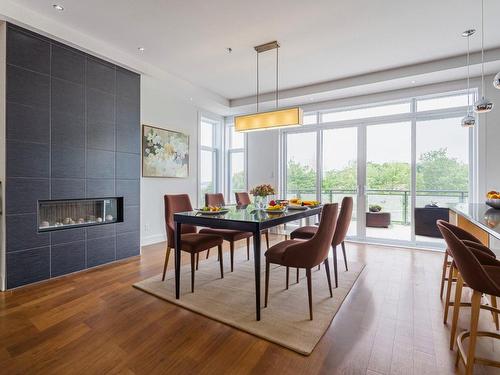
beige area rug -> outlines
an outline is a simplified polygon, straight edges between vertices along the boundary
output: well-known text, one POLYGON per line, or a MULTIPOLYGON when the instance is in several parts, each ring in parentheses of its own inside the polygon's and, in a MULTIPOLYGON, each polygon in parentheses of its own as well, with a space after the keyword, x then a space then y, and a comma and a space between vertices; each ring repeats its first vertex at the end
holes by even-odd
MULTIPOLYGON (((174 277, 173 270, 167 273, 165 282, 161 282, 161 274, 134 284, 135 287, 160 298, 280 345, 302 354, 309 355, 323 335, 364 267, 362 263, 348 263, 349 271, 345 272, 343 261, 339 258, 339 287, 333 289, 333 299, 329 295, 328 286, 324 266, 319 271, 315 269, 312 273, 313 279, 313 306, 314 320, 310 321, 309 316, 305 270, 301 270, 300 284, 296 284, 296 270, 290 270, 290 288, 285 290, 285 268, 275 265, 271 265, 268 308, 261 308, 261 321, 255 321, 255 289, 253 260, 246 261, 246 252, 243 248, 235 252, 235 261, 234 272, 229 272, 229 254, 224 254, 224 279, 220 279, 219 264, 214 256, 202 261, 205 254, 201 254, 199 268, 195 275, 195 293, 190 292, 190 264, 181 267, 181 299, 175 300, 174 277)), ((265 259, 262 255, 261 287, 261 303, 264 307, 265 259)), ((332 266, 332 285, 335 286, 332 266)))

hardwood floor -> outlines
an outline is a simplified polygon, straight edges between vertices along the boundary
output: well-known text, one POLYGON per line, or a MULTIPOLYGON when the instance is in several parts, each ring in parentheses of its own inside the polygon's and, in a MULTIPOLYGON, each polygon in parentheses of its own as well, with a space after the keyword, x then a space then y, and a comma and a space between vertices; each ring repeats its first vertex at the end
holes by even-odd
MULTIPOLYGON (((164 256, 164 244, 143 247, 143 255, 129 260, 0 294, 0 372, 7 374, 77 373, 94 374, 112 373, 119 374, 200 374, 242 374, 249 373, 298 374, 313 373, 346 374, 454 374, 455 353, 448 349, 449 327, 442 324, 443 309, 439 294, 442 255, 438 253, 347 243, 347 252, 349 260, 364 262, 366 267, 323 338, 310 356, 306 357, 183 309, 133 288, 132 283, 162 272, 164 256)), ((500 358, 500 344, 490 342, 482 343, 481 350, 500 358)), ((494 330, 491 315, 481 311, 480 329, 494 330)), ((476 374, 495 374, 499 369, 476 366, 476 374)), ((468 310, 460 322, 460 330, 468 326, 468 310)), ((245 241, 241 241, 240 251, 244 251, 245 241)))

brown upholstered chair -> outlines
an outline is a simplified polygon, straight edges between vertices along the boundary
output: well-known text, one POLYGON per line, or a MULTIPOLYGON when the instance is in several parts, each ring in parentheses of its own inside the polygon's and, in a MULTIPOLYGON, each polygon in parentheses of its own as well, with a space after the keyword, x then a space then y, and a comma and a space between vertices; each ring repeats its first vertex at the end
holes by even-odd
MULTIPOLYGON (((223 269, 222 248, 223 238, 218 235, 197 233, 197 229, 195 226, 183 224, 181 227, 181 250, 189 252, 191 256, 191 291, 194 292, 195 268, 195 254, 213 247, 218 247, 221 278, 223 278, 223 269)), ((175 248, 175 237, 174 214, 180 212, 193 211, 188 194, 180 194, 178 195, 165 195, 164 197, 166 230, 167 234, 167 246, 162 281, 165 281, 165 275, 171 250, 175 248)))
POLYGON ((324 263, 331 297, 333 297, 330 274, 328 255, 330 247, 334 234, 334 230, 337 219, 338 204, 326 204, 322 210, 321 220, 318 229, 312 238, 306 241, 294 240, 289 240, 278 243, 266 251, 265 306, 267 307, 269 287, 270 264, 273 263, 287 267, 287 278, 286 283, 288 289, 288 271, 289 267, 300 268, 306 268, 310 319, 313 320, 312 299, 312 290, 311 269, 319 264, 324 263))
MULTIPOLYGON (((348 269, 345 246, 344 241, 351 221, 353 205, 353 197, 344 197, 342 201, 339 216, 336 225, 334 235, 332 242, 333 254, 333 259, 335 282, 336 287, 338 287, 337 255, 337 247, 340 243, 342 249, 346 272, 348 269)), ((311 239, 319 228, 316 226, 305 226, 294 230, 291 234, 291 239, 311 239)), ((297 283, 299 279, 299 272, 297 269, 297 283)))
MULTIPOLYGON (((198 232, 205 234, 213 234, 221 236, 225 240, 229 242, 230 246, 230 252, 231 272, 233 272, 234 258, 234 243, 239 240, 246 239, 247 249, 247 259, 249 259, 249 255, 250 239, 253 235, 251 232, 247 232, 235 230, 225 229, 207 228, 203 228, 198 232)), ((205 206, 225 206, 224 195, 221 193, 212 194, 206 193, 205 196, 205 206)), ((210 249, 207 252, 206 258, 208 258, 210 249)), ((197 263, 198 265, 198 258, 197 263)))
MULTIPOLYGON (((250 195, 246 192, 235 192, 235 194, 236 202, 237 206, 246 206, 250 204, 251 204, 250 195)), ((265 235, 267 249, 269 249, 269 232, 267 229, 260 232, 265 235)))
MULTIPOLYGON (((448 248, 447 248, 445 252, 441 278, 441 288, 440 297, 442 298, 443 289, 445 280, 447 283, 443 321, 446 325, 448 319, 449 307, 454 305, 450 298, 451 295, 452 285, 456 280, 457 269, 453 263, 452 257, 448 248), (448 271, 448 275, 446 277, 446 271, 448 271)), ((442 220, 438 220, 437 223, 451 231, 455 236, 465 243, 466 246, 474 248, 485 253, 490 256, 495 257, 495 254, 488 248, 482 245, 481 241, 473 235, 465 230, 446 221, 442 220)), ((453 343, 453 338, 451 342, 453 343)))
POLYGON ((438 221, 437 225, 443 236, 446 242, 454 263, 458 270, 456 294, 453 316, 452 334, 454 336, 456 328, 456 323, 458 319, 460 307, 466 304, 461 304, 462 288, 465 282, 473 291, 472 297, 470 305, 471 307, 470 330, 459 334, 457 338, 458 349, 457 358, 457 364, 461 359, 465 366, 466 374, 473 374, 474 363, 479 363, 500 368, 500 362, 489 359, 477 358, 475 352, 477 338, 483 336, 500 339, 500 334, 494 332, 478 331, 478 322, 481 309, 490 310, 496 317, 500 311, 497 307, 496 302, 496 297, 500 295, 500 262, 492 257, 487 256, 485 252, 479 252, 480 256, 477 256, 476 248, 467 247, 447 226, 443 225, 442 221, 438 221), (491 296, 492 300, 491 306, 481 304, 482 294, 487 294, 491 296), (466 352, 463 346, 463 341, 469 337, 469 344, 466 352))

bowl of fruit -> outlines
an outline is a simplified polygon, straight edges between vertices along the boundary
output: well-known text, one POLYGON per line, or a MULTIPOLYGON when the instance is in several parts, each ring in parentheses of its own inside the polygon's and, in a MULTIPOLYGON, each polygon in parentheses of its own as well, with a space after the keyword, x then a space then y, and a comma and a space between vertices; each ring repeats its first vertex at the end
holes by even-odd
POLYGON ((272 213, 276 214, 283 213, 286 211, 286 206, 282 204, 277 203, 275 200, 271 200, 265 210, 268 213, 272 213))
POLYGON ((487 199, 485 203, 489 206, 496 209, 500 209, 500 192, 494 191, 489 191, 487 194, 487 199))
POLYGON ((225 208, 216 206, 206 206, 202 207, 196 211, 200 214, 205 215, 218 215, 227 213, 229 210, 225 208))

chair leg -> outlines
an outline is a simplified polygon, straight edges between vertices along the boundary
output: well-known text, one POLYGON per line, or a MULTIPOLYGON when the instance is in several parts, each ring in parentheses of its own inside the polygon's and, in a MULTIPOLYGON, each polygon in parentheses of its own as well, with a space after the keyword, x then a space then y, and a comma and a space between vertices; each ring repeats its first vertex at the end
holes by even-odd
POLYGON ((338 277, 337 260, 337 246, 333 247, 333 261, 334 271, 335 283, 335 287, 338 288, 338 277))
POLYGON ((266 246, 268 250, 270 246, 269 245, 269 232, 267 232, 269 231, 265 232, 266 246))
POLYGON ((475 290, 472 297, 471 306, 470 331, 468 352, 467 355, 466 371, 466 375, 470 375, 473 374, 475 353, 476 340, 477 338, 478 323, 480 311, 480 306, 482 295, 483 294, 475 290))
POLYGON ((191 292, 194 293, 195 271, 195 254, 193 253, 191 253, 191 292))
POLYGON ((328 285, 329 287, 330 297, 334 297, 333 296, 331 281, 331 277, 329 265, 329 261, 328 256, 324 261, 325 269, 327 277, 328 285))
POLYGON ((196 270, 198 270, 199 262, 199 251, 196 255, 196 270))
POLYGON ((450 350, 454 350, 454 347, 457 327, 460 309, 462 291, 463 287, 463 280, 460 274, 458 274, 457 279, 455 291, 455 297, 454 301, 453 312, 452 325, 450 333, 450 350))
POLYGON ((222 249, 222 245, 219 245, 218 248, 218 254, 220 266, 221 279, 223 279, 224 278, 223 263, 222 249))
POLYGON ((313 320, 312 300, 312 288, 311 269, 309 268, 307 269, 306 270, 307 282, 308 294, 309 310, 310 316, 310 320, 313 320))
POLYGON ((208 249, 206 255, 206 259, 208 259, 209 258, 210 250, 211 249, 208 249))
POLYGON ((266 263, 265 280, 265 302, 264 307, 267 307, 268 301, 269 282, 270 264, 268 260, 269 259, 266 259, 266 263))
POLYGON ((248 236, 246 240, 247 246, 247 260, 250 260, 250 239, 248 236))
POLYGON ((166 280, 165 279, 166 272, 168 264, 170 254, 171 250, 171 248, 167 246, 166 251, 164 266, 163 271, 162 281, 166 280))
POLYGON ((447 266, 448 260, 448 254, 445 250, 445 253, 442 271, 441 277, 440 296, 441 300, 443 298, 444 286, 446 275, 447 266))
POLYGON ((445 302, 445 308, 443 322, 445 324, 447 324, 447 320, 449 311, 449 307, 451 292, 453 280, 455 266, 452 264, 449 269, 447 285, 446 297, 445 302))
POLYGON ((289 268, 287 265, 286 270, 286 289, 289 289, 289 268))
POLYGON ((346 256, 345 243, 343 240, 341 243, 341 246, 343 254, 344 262, 345 266, 345 270, 348 271, 347 259, 346 256))
MULTIPOLYGON (((493 317, 495 324, 497 332, 500 328, 499 327, 499 317, 497 312, 493 312, 493 317)), ((491 303, 492 307, 497 308, 497 303, 496 296, 492 295, 490 296, 491 300, 491 303)))
POLYGON ((299 268, 296 268, 296 283, 299 283, 299 268))
POLYGON ((230 241, 230 266, 231 272, 233 272, 234 258, 234 242, 232 241, 230 241))

